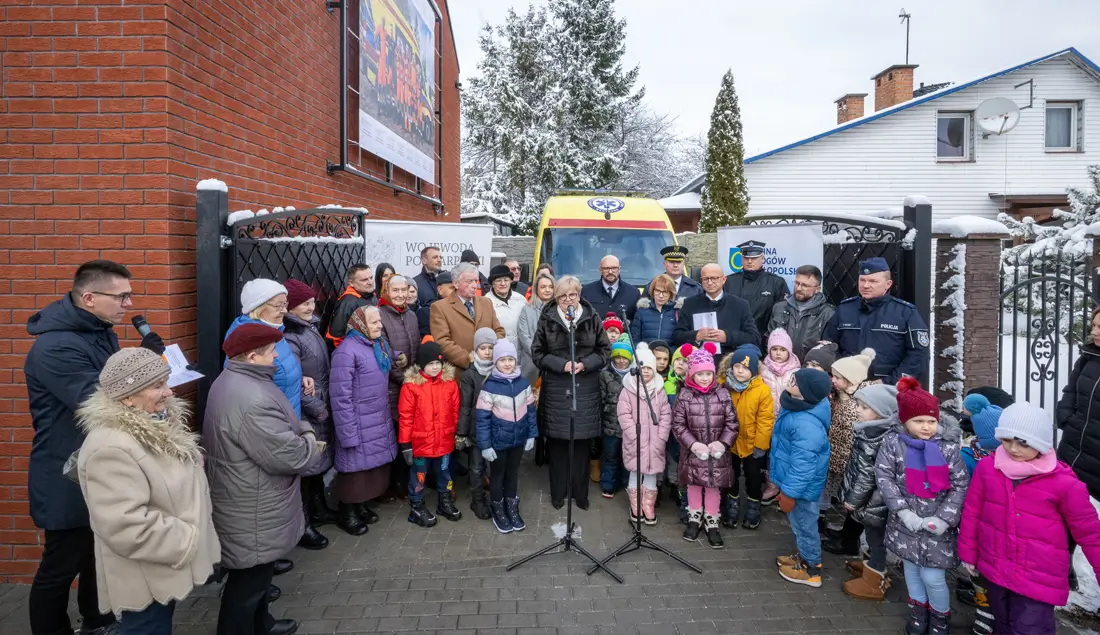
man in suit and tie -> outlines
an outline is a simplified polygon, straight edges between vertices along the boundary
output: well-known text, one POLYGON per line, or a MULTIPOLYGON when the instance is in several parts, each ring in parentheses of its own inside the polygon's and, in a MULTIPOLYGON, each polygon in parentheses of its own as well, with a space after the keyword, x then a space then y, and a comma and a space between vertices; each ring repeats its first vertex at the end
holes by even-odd
POLYGON ((477 266, 469 263, 460 263, 451 272, 454 291, 450 296, 432 303, 430 310, 430 328, 432 337, 442 348, 446 360, 462 370, 470 366, 474 349, 473 339, 476 329, 487 327, 495 331, 499 339, 505 337, 505 331, 498 321, 492 303, 488 298, 476 295, 481 285, 477 266))
POLYGON ((636 287, 620 279, 620 261, 615 255, 607 255, 600 262, 600 279, 586 285, 582 289, 582 297, 591 304, 597 317, 601 320, 610 312, 614 312, 621 318, 633 320, 637 303, 640 298, 640 293, 636 287))

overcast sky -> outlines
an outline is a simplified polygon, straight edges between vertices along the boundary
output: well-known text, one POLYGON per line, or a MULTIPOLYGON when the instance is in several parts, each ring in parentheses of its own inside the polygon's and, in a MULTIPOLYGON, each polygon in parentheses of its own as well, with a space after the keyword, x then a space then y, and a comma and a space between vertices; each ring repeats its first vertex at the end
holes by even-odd
MULTIPOLYGON (((873 111, 873 75, 889 66, 905 62, 905 29, 897 17, 902 6, 912 15, 909 63, 917 64, 915 83, 963 82, 1072 46, 1100 64, 1100 0, 1061 0, 1039 4, 1031 0, 896 0, 897 7, 881 0, 826 2, 819 0, 782 0, 766 3, 743 0, 617 0, 617 13, 627 19, 626 58, 628 65, 638 64, 649 102, 656 110, 677 116, 681 131, 690 135, 705 131, 723 72, 732 67, 741 107, 747 157, 811 135, 836 125, 834 100, 848 92, 867 92, 866 111, 873 111)), ((531 0, 451 0, 449 4, 463 78, 476 75, 480 53, 477 38, 484 23, 500 24, 509 5, 523 11, 531 0)))

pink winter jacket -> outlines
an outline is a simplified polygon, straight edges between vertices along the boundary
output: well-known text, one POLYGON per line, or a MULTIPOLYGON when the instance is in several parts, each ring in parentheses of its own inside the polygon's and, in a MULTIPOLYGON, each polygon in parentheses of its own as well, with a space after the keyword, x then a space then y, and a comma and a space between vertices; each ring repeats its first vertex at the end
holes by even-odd
POLYGON ((646 391, 639 394, 638 387, 641 378, 628 375, 624 380, 617 406, 618 421, 622 429, 622 455, 624 464, 629 471, 640 471, 641 474, 659 474, 664 470, 666 446, 671 430, 671 409, 659 376, 645 386, 646 391), (641 425, 641 469, 638 470, 638 436, 635 423, 640 419, 641 425), (647 405, 646 396, 647 391, 652 409, 647 405), (653 412, 658 418, 654 421, 653 412))
POLYGON ((1060 462, 1052 472, 1027 478, 1015 483, 994 467, 993 457, 978 461, 965 501, 958 542, 959 557, 962 562, 976 565, 981 574, 996 584, 1035 600, 1058 606, 1066 605, 1069 593, 1067 573, 1071 555, 1068 550, 1067 527, 1094 568, 1100 567, 1100 523, 1085 486, 1065 463, 1060 462))

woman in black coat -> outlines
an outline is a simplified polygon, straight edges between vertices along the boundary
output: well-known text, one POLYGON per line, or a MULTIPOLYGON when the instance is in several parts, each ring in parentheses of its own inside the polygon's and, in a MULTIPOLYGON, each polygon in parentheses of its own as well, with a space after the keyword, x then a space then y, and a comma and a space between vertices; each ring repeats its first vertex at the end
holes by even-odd
POLYGON ((563 507, 566 498, 570 465, 572 470, 572 497, 580 509, 588 509, 589 440, 601 436, 601 406, 599 372, 609 362, 610 344, 601 322, 590 303, 580 297, 582 283, 574 276, 563 276, 555 286, 554 301, 546 304, 536 330, 531 349, 533 363, 543 372, 539 406, 546 428, 550 478, 551 500, 555 508, 563 507), (576 403, 573 452, 569 452, 573 372, 576 380, 576 403), (569 306, 574 310, 575 338, 574 358, 570 358, 569 333, 567 313, 569 306))
POLYGON ((1100 309, 1095 309, 1091 317, 1091 341, 1081 346, 1080 353, 1057 407, 1056 422, 1063 433, 1057 451, 1058 459, 1070 465, 1079 479, 1085 483, 1092 498, 1100 498, 1100 309))

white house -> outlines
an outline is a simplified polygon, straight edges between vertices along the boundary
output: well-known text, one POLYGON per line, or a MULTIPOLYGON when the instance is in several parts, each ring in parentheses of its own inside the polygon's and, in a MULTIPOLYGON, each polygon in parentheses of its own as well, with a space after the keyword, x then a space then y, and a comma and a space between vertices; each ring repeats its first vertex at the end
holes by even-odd
MULTIPOLYGON (((993 218, 1001 211, 1045 219, 1053 208, 1066 205, 1065 187, 1087 185, 1086 166, 1100 162, 1100 68, 1073 47, 963 83, 913 91, 913 66, 893 66, 874 76, 876 111, 863 116, 863 94, 848 94, 837 100, 838 125, 822 133, 746 159, 745 172, 751 197, 750 214, 825 212, 867 212, 899 207, 905 196, 918 193, 931 199, 936 219, 966 214, 993 218), (993 97, 1008 97, 1021 108, 1018 127, 1001 136, 983 134, 973 116, 979 104, 993 97)), ((697 198, 703 184, 702 175, 663 201, 672 217, 693 213, 691 197, 697 198)))

